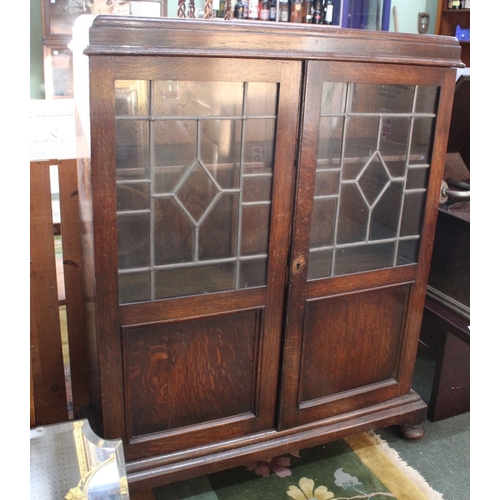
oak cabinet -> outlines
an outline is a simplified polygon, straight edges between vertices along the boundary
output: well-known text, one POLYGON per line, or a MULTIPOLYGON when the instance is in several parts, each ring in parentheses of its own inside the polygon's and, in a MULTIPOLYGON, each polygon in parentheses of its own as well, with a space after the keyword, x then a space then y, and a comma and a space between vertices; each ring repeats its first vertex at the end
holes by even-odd
POLYGON ((418 426, 425 418, 427 405, 410 389, 425 295, 454 88, 460 46, 453 38, 244 22, 125 18, 98 16, 88 31, 90 41, 76 63, 75 86, 80 148, 80 191, 87 301, 87 324, 96 426, 101 436, 123 439, 130 489, 163 484, 387 425, 418 426))

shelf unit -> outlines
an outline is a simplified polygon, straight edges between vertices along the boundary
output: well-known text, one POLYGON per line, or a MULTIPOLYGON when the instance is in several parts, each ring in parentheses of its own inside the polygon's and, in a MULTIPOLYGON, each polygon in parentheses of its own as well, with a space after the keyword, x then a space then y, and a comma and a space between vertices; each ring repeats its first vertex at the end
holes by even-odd
MULTIPOLYGON (((436 26, 437 34, 451 36, 455 36, 456 28, 459 24, 461 28, 470 29, 470 9, 447 9, 447 0, 440 0, 437 12, 436 26)), ((462 49, 461 58, 464 63, 467 67, 470 67, 470 41, 460 40, 460 45, 462 49)))

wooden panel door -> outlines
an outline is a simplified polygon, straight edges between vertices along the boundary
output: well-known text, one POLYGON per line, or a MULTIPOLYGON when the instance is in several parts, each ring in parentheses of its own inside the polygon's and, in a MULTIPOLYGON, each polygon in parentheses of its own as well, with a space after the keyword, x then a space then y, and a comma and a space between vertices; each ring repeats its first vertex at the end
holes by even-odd
POLYGON ((92 182, 96 277, 96 317, 101 333, 98 345, 104 434, 123 438, 127 461, 202 446, 275 427, 283 313, 293 189, 302 64, 295 62, 201 58, 113 57, 99 56, 91 59, 91 113, 93 117, 92 144, 100 144, 92 151, 93 163, 92 182))
POLYGON ((440 88, 453 86, 454 72, 430 68, 425 72, 413 67, 367 64, 308 62, 307 79, 300 151, 298 161, 299 169, 292 241, 292 258, 288 295, 284 365, 280 413, 280 428, 287 428, 351 412, 361 412, 378 403, 402 396, 410 391, 437 208, 445 145, 438 131, 444 131, 449 120, 450 101, 440 100, 440 88))

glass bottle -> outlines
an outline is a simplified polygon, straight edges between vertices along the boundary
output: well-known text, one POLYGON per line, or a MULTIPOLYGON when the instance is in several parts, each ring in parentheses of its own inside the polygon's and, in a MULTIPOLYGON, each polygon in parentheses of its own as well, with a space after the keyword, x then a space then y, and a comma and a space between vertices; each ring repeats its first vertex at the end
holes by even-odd
POLYGON ((243 0, 237 0, 235 4, 234 11, 234 19, 245 19, 244 14, 244 7, 243 0))
POLYGON ((311 24, 313 19, 314 11, 313 0, 305 0, 305 22, 309 24, 311 24))
POLYGON ((325 0, 324 4, 323 15, 323 24, 327 24, 329 25, 333 24, 333 17, 334 7, 333 0, 325 0))
POLYGON ((259 0, 248 0, 248 19, 253 20, 258 20, 259 18, 259 0))
POLYGON ((287 0, 279 0, 279 8, 278 17, 279 15, 278 21, 281 22, 289 22, 289 1, 287 0))
POLYGON ((270 11, 269 20, 272 21, 276 21, 277 11, 276 4, 276 0, 270 0, 270 4, 269 2, 270 7, 270 11))
POLYGON ((291 0, 290 17, 290 22, 297 23, 301 23, 305 22, 305 0, 291 0))
POLYGON ((248 19, 248 10, 249 12, 248 0, 242 0, 244 8, 244 19, 248 19))
POLYGON ((313 18, 312 20, 313 24, 322 24, 323 22, 323 1, 321 0, 314 0, 313 5, 313 18))
POLYGON ((271 20, 270 19, 270 7, 269 0, 260 0, 259 5, 259 19, 265 21, 271 20))

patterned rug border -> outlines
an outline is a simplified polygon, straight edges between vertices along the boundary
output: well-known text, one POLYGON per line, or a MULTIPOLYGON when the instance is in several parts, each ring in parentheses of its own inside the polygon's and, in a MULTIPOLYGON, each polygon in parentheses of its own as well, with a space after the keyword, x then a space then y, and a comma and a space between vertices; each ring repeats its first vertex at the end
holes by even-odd
POLYGON ((353 451, 372 472, 376 476, 384 483, 389 490, 397 496, 398 500, 444 500, 443 495, 432 488, 421 474, 400 457, 399 453, 377 434, 373 431, 344 438, 344 440, 353 451), (413 485, 413 489, 408 490, 408 482, 413 485), (405 489, 400 489, 404 483, 405 489))
MULTIPOLYGON (((421 474, 400 457, 399 453, 377 434, 373 431, 350 436, 342 439, 374 475, 395 495, 398 500, 444 500, 443 495, 432 488, 421 474)), ((156 500, 153 490, 147 490, 130 494, 130 500, 156 500)))

